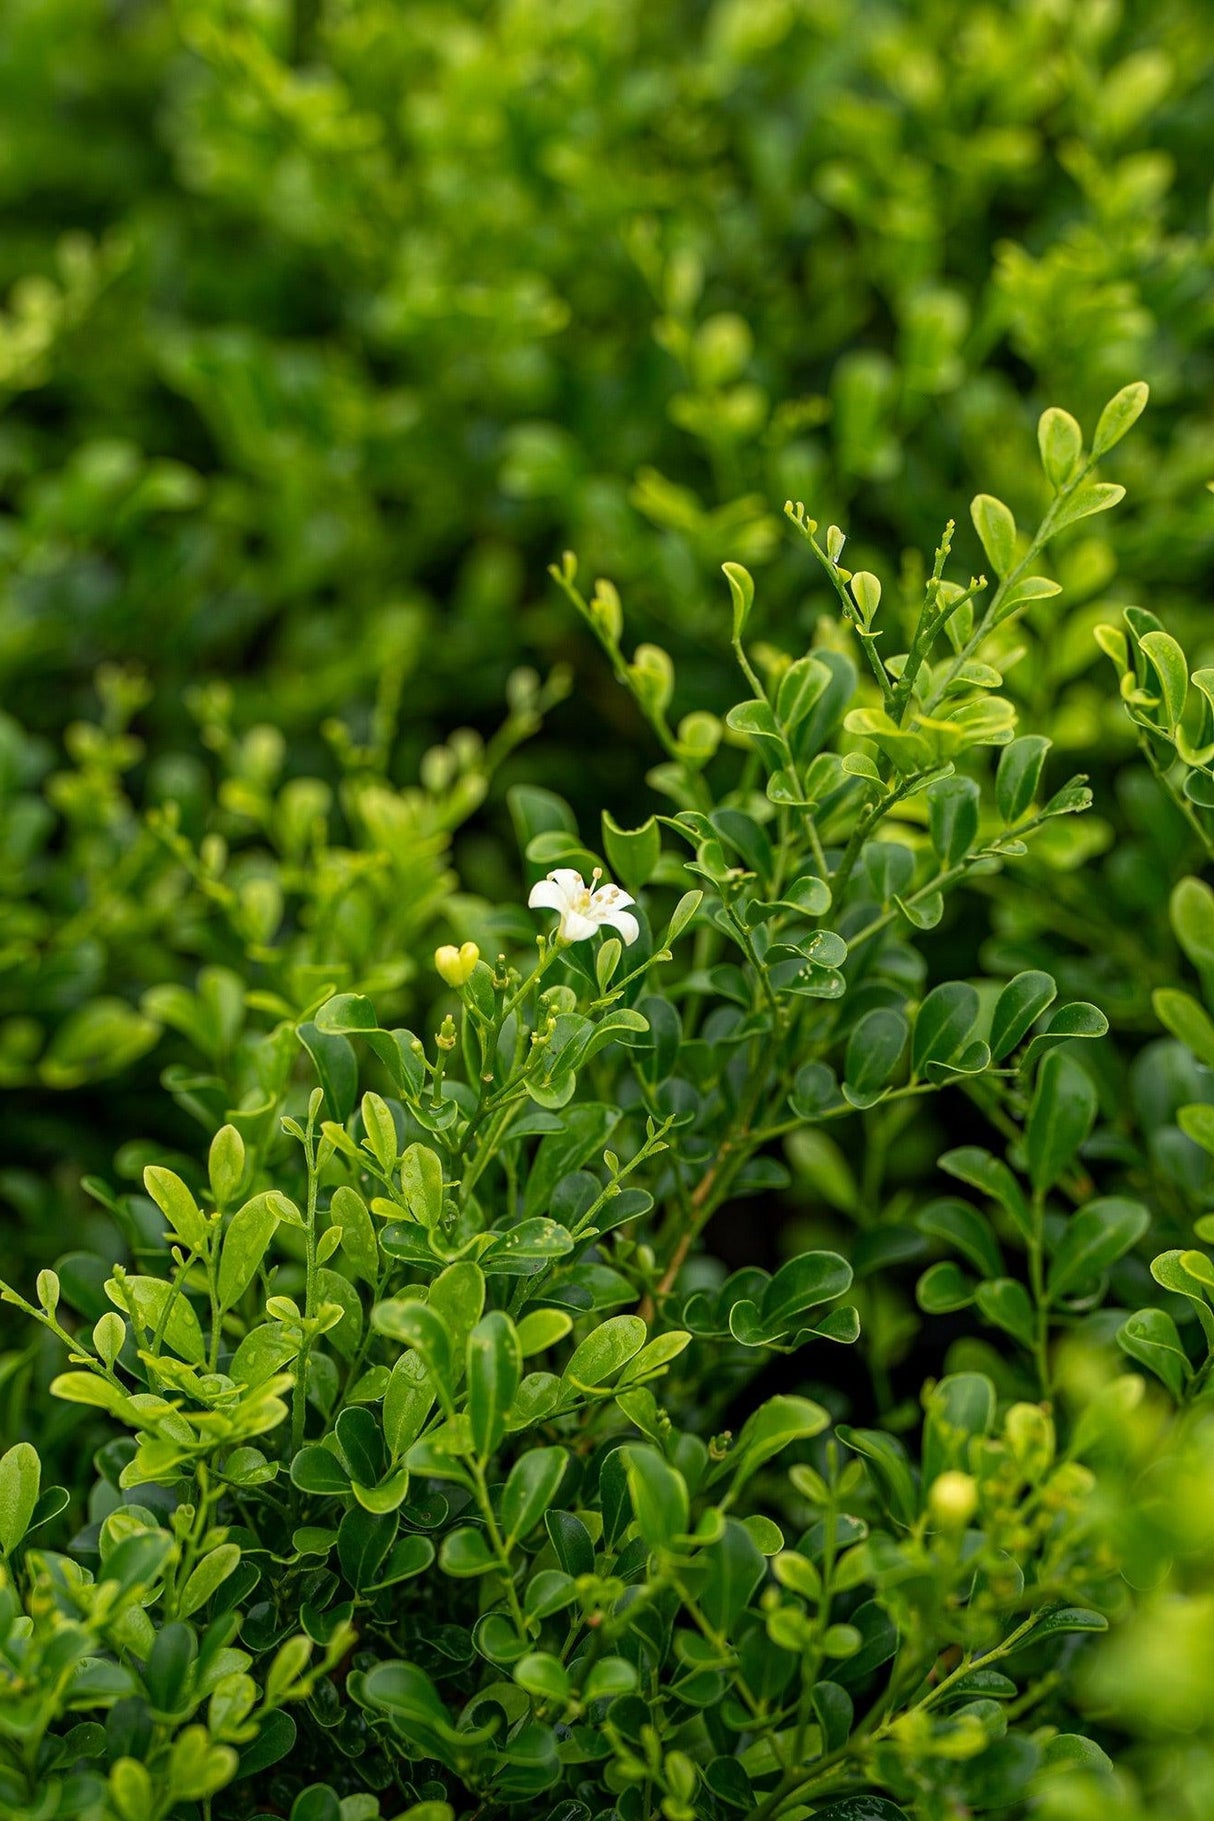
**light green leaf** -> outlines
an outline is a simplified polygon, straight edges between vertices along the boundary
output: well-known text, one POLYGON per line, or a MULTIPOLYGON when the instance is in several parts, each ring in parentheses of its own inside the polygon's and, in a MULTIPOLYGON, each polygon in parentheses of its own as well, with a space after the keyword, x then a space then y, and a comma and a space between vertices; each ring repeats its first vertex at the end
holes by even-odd
POLYGON ((1001 578, 1009 573, 1015 563, 1016 533, 1015 520, 1009 508, 1001 500, 986 494, 979 494, 971 501, 971 518, 988 559, 997 576, 1001 578))

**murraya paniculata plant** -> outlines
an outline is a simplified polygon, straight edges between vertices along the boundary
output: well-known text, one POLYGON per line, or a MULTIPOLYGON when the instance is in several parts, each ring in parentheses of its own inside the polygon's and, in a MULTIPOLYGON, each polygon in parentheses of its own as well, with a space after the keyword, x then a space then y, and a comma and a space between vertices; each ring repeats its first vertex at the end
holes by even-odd
MULTIPOLYGON (((1006 931, 955 954, 953 936, 998 892, 1040 895, 1041 866, 1081 870, 1091 793, 1024 718, 1009 679, 1060 610, 1054 552, 1123 493, 1096 473, 1146 405, 1136 383, 1106 404, 1091 435, 1057 408, 1038 427, 1049 505, 1032 533, 992 494, 972 501, 982 572, 957 566, 951 522, 928 560, 885 575, 845 566, 849 540, 790 504, 788 533, 821 610, 803 643, 768 619, 748 568, 727 561, 719 621, 740 679, 730 708, 674 707, 680 678, 663 647, 627 642, 621 593, 565 557, 552 572, 653 739, 651 814, 582 823, 557 791, 519 783, 509 793, 522 864, 502 901, 451 889, 445 843, 484 793, 484 756, 453 743, 408 793, 354 763, 335 854, 317 787, 278 786, 273 742, 207 723, 231 767, 225 797, 251 824, 247 863, 166 809, 150 833, 178 865, 173 905, 233 945, 188 983, 153 986, 144 1008, 192 1046, 164 1086, 203 1144, 131 1148, 87 1184, 113 1240, 2 1289, 28 1335, 4 1367, 31 1430, 0 1458, 0 1815, 23 1821, 403 1820, 940 1821, 971 1815, 1199 1820, 1213 1770, 1208 1643, 1214 1564, 1213 1276, 1208 1157, 1214 1150, 1214 898, 1197 874, 1210 838, 1211 695, 1175 640, 1145 612, 1101 634, 1144 767, 1183 829, 1170 912, 1185 974, 1154 994, 1164 1038, 1128 1098, 1103 1011, 1042 966, 999 967, 1006 931), (724 1265, 713 1232, 789 1214, 766 1264, 724 1265), (407 1028, 399 948, 441 937, 407 1028)), ((533 731, 543 691, 529 681, 502 738, 533 731)), ((121 715, 97 738, 112 753, 128 738, 121 715)))
MULTIPOLYGON (((738 560, 758 578, 764 617, 807 645, 804 552, 781 532, 778 504, 789 495, 849 529, 848 564, 902 590, 904 553, 930 549, 972 475, 1032 525, 1049 501, 1032 443, 1041 407, 1061 398, 1088 423, 1113 391, 1146 374, 1154 407, 1117 460, 1130 505, 1056 547, 1068 611, 1009 673, 1009 693, 1066 765, 1105 786, 1082 838, 1087 865, 1060 868, 1051 836, 998 889, 999 972, 1044 971, 1139 1036, 1173 955, 1165 893, 1183 840, 1103 688, 1091 627, 1136 602, 1198 641, 1209 550, 1211 264, 1207 133, 1214 55, 1204 0, 1028 0, 974 8, 954 0, 586 0, 561 8, 536 0, 165 0, 6 0, 0 83, 7 235, 0 256, 0 1195, 15 1241, 35 1264, 51 1215, 91 1231, 73 1183, 108 1166, 114 1127, 171 1145, 181 1129, 154 1112, 158 1071, 196 1058, 141 996, 218 964, 292 1001, 242 949, 282 945, 264 890, 237 945, 190 909, 147 817, 171 801, 190 840, 214 836, 258 878, 315 823, 306 791, 288 797, 267 847, 230 770, 262 798, 306 778, 331 793, 326 844, 363 853, 379 839, 348 819, 349 752, 327 750, 321 729, 340 719, 381 777, 424 781, 422 753, 468 722, 490 737, 508 673, 584 659, 586 646, 542 575, 565 547, 627 595, 631 639, 670 646, 689 708, 728 708, 734 683, 716 625, 720 563, 738 560), (394 679, 406 710, 389 752, 378 746, 394 679)), ((577 712, 556 717, 545 760, 588 829, 608 801, 626 826, 646 816, 631 706, 583 676, 577 712)), ((469 891, 498 899, 509 885, 498 828, 469 891)), ((978 561, 963 521, 957 564, 978 561)))

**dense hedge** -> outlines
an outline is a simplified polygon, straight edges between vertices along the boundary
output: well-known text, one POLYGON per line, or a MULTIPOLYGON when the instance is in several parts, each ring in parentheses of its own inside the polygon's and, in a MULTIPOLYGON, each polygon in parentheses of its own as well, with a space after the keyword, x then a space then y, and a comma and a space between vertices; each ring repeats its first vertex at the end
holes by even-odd
POLYGON ((825 0, 433 0, 10 0, 0 31, 0 1104, 5 1283, 0 1531, 0 1816, 369 1818, 948 1821, 962 1814, 1203 1819, 1214 1774, 1208 1640, 1214 1587, 1214 1264, 1214 674, 1204 616, 1214 534, 1209 146, 1214 36, 1199 0, 1022 0, 1015 5, 825 0), (616 904, 577 896, 596 867, 627 891, 616 904))

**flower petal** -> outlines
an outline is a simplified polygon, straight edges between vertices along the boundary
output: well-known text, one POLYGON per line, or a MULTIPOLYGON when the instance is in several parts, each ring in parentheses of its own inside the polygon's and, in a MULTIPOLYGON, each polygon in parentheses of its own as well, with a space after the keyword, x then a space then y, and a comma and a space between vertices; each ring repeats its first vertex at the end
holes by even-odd
POLYGON ((532 888, 528 900, 529 908, 547 908, 563 912, 567 904, 567 895, 560 886, 549 879, 538 881, 532 888))
POLYGON ((557 868, 547 874, 547 879, 551 881, 569 897, 584 891, 585 885, 582 875, 572 868, 557 868))
POLYGON ((621 909, 601 919, 604 923, 609 924, 619 931, 626 945, 630 945, 636 941, 639 934, 639 925, 637 919, 629 911, 621 909))
POLYGON ((566 942, 574 942, 588 939, 596 934, 600 926, 599 921, 574 910, 567 910, 562 914, 559 930, 560 935, 566 942))
POLYGON ((635 900, 631 895, 616 885, 606 885, 601 887, 592 894, 591 901, 592 912, 604 920, 610 911, 634 904, 635 900))

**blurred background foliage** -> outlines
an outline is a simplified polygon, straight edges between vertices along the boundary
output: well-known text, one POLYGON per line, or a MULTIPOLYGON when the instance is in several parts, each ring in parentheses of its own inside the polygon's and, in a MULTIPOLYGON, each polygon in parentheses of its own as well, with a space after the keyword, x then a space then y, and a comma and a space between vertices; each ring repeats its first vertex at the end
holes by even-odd
MULTIPOLYGON (((1007 679, 1025 730, 1044 732, 1097 783, 1097 814, 949 916, 935 940, 1004 970, 1045 964, 1138 1042, 1156 1031, 1149 996, 1179 965, 1166 911, 1170 883, 1192 858, 1192 831, 1142 766, 1091 632, 1128 602, 1146 603, 1206 661, 1202 584, 1214 542, 1209 142, 1214 36, 1198 0, 907 1, 490 0, 408 5, 366 0, 8 0, 1 34, 0 421, 0 1187, 39 1257, 83 1167, 108 1167, 116 1132, 194 1144, 188 1104, 201 1063, 235 1103, 258 1090, 241 1072, 239 1033, 306 1005, 320 978, 402 1003, 458 869, 470 892, 509 892, 517 876, 502 786, 520 778, 553 782, 592 826, 602 803, 627 827, 649 812, 644 729, 544 573, 564 547, 620 586, 631 636, 660 642, 677 661, 677 712, 733 701, 722 560, 744 561, 760 580, 755 628, 790 650, 808 644, 827 597, 778 513, 786 496, 848 529, 850 559, 912 595, 948 515, 980 484, 1031 524, 1048 503, 1033 440, 1040 408, 1057 402, 1089 423, 1113 389, 1146 376, 1153 405, 1109 468, 1130 489, 1126 508, 1064 539, 1052 562, 1066 593, 1021 624, 1025 652, 1007 679), (168 1067, 183 1124, 150 1106, 147 1088, 168 1067)), ((1136 1100, 1166 1124, 1195 1089, 1107 1050, 1106 1111, 1136 1100)), ((968 522, 956 547, 981 562, 968 522)))

